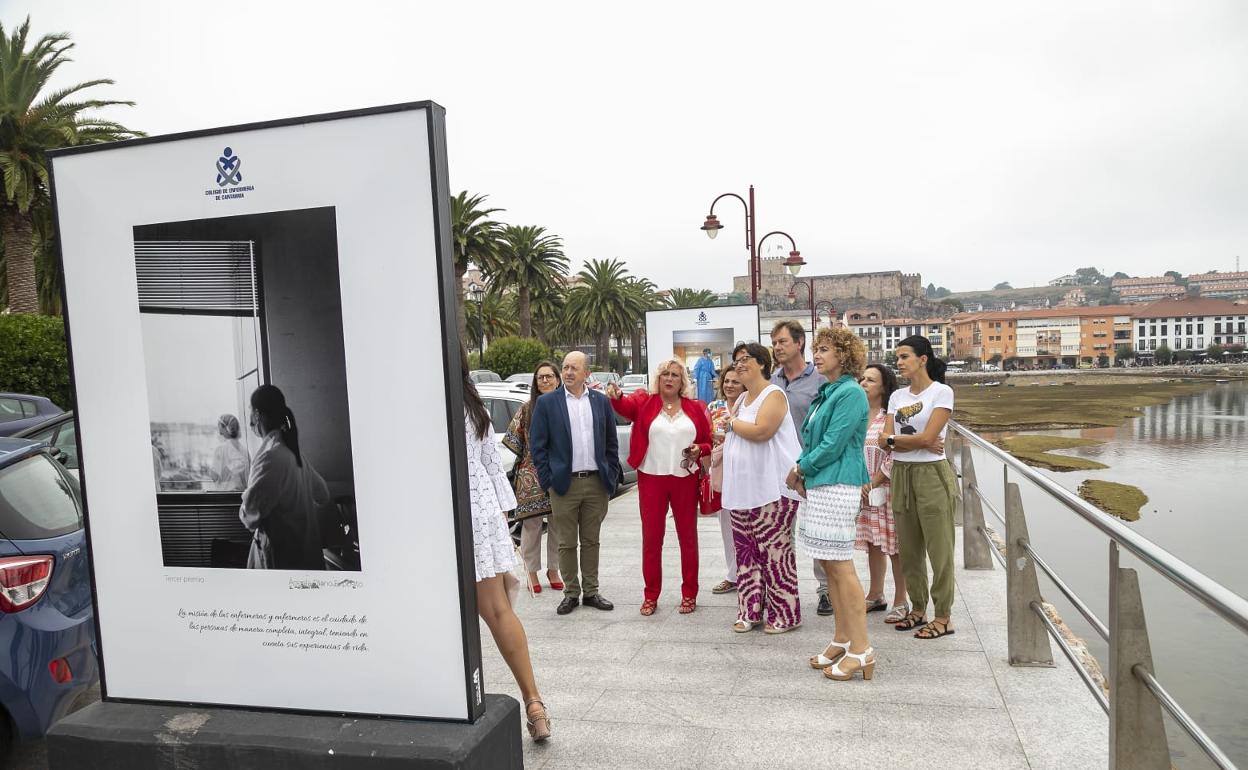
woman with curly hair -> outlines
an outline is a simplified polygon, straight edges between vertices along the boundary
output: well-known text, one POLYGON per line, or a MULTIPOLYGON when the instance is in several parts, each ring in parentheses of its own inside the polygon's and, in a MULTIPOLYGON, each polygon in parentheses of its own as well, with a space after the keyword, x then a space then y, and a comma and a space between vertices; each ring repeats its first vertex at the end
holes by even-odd
POLYGON ((813 351, 816 370, 827 380, 813 401, 802 428, 803 450, 786 481, 806 498, 798 510, 797 538, 804 550, 824 567, 835 617, 835 636, 822 652, 810 658, 810 665, 832 680, 847 681, 860 671, 865 681, 872 678, 876 661, 868 639, 863 591, 853 561, 857 522, 862 488, 869 480, 863 450, 867 428, 868 404, 865 392, 856 382, 865 364, 866 351, 863 341, 847 329, 822 328, 816 333, 813 351))

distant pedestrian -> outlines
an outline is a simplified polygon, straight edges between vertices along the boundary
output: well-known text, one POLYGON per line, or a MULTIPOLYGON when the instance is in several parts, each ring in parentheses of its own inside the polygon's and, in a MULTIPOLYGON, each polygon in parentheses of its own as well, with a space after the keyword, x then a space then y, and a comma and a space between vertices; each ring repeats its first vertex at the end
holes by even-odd
POLYGON ((706 405, 714 398, 713 386, 716 370, 709 348, 704 348, 700 357, 694 367, 693 376, 696 381, 696 397, 706 405))
POLYGON ((687 614, 695 611, 698 583, 697 513, 701 456, 710 455, 711 427, 705 404, 693 398, 693 385, 682 361, 674 358, 661 362, 657 367, 648 392, 639 390, 625 397, 615 383, 608 386, 607 395, 619 415, 633 422, 628 463, 637 469, 642 536, 644 593, 640 613, 645 616, 654 615, 662 586, 662 547, 665 536, 667 515, 670 509, 679 544, 682 576, 680 614, 687 614))
POLYGON ((564 358, 562 365, 562 388, 538 397, 530 424, 529 444, 541 487, 551 496, 550 522, 558 541, 560 570, 564 583, 564 598, 556 610, 561 616, 569 613, 582 603, 608 612, 615 606, 599 593, 599 567, 600 531, 610 497, 621 478, 615 417, 605 394, 586 387, 590 371, 585 353, 573 351, 564 358))
MULTIPOLYGON (((514 416, 501 443, 516 455, 514 470, 514 488, 517 500, 515 515, 521 522, 520 553, 525 562, 530 587, 534 594, 543 591, 537 573, 541 566, 541 545, 543 526, 551 510, 549 496, 541 487, 529 445, 529 433, 532 414, 538 397, 557 389, 560 381, 558 368, 551 361, 542 361, 535 368, 528 399, 514 416)), ((547 579, 552 590, 562 591, 564 587, 558 571, 558 541, 552 530, 547 532, 546 564, 547 579)))
POLYGON ((210 475, 214 491, 240 491, 246 489, 251 458, 246 448, 240 440, 241 432, 240 422, 237 417, 231 414, 224 414, 219 417, 217 425, 218 436, 222 442, 215 449, 210 475))
POLYGON ((908 388, 897 389, 890 398, 886 423, 878 445, 893 452, 892 499, 902 566, 912 609, 895 628, 902 631, 918 628, 915 637, 929 640, 954 633, 950 618, 954 595, 954 535, 953 512, 956 493, 954 475, 944 455, 944 437, 954 406, 954 392, 944 382, 946 364, 936 357, 928 339, 916 334, 901 341, 896 350, 898 371, 911 382, 908 388), (927 623, 926 610, 929 601, 927 562, 932 564, 931 598, 935 606, 935 617, 927 623))
POLYGON ((784 390, 767 380, 772 365, 767 349, 758 343, 742 343, 733 350, 734 367, 746 391, 736 400, 734 413, 719 422, 725 433, 722 502, 731 511, 738 566, 738 617, 732 629, 747 633, 762 622, 766 633, 784 633, 801 625, 801 611, 792 538, 793 522, 800 495, 784 486, 786 474, 802 451, 784 390))
POLYGON ((849 680, 859 671, 868 681, 873 676, 875 661, 868 637, 863 592, 853 562, 856 527, 862 488, 869 480, 862 448, 867 428, 868 406, 866 395, 856 381, 866 361, 865 343, 855 334, 844 328, 818 330, 814 343, 814 363, 825 382, 813 402, 802 429, 803 451, 788 474, 787 485, 806 497, 798 509, 797 538, 806 554, 817 560, 826 573, 835 616, 835 635, 822 652, 810 658, 810 665, 834 680, 849 680))
POLYGON ((887 367, 880 364, 869 364, 864 371, 859 383, 868 397, 870 420, 866 434, 864 452, 870 480, 862 490, 862 509, 859 514, 857 527, 856 548, 867 552, 870 575, 870 585, 866 597, 867 613, 888 609, 884 596, 885 575, 890 561, 894 585, 893 601, 884 622, 890 624, 900 623, 909 612, 904 574, 901 568, 894 515, 892 510, 890 477, 893 455, 879 446, 879 438, 885 427, 888 403, 897 386, 896 375, 887 367))
MULTIPOLYGON (((726 568, 725 579, 712 588, 712 594, 725 594, 735 591, 737 586, 737 557, 733 534, 731 511, 722 506, 724 431, 716 429, 713 434, 713 446, 708 465, 711 503, 710 508, 717 511, 721 533, 726 568)), ((710 403, 709 408, 712 426, 720 426, 726 417, 733 415, 736 401, 744 389, 734 369, 727 366, 719 377, 719 390, 721 397, 710 403)))
POLYGON ((466 351, 461 345, 462 386, 464 397, 464 422, 473 533, 478 613, 489 629, 520 690, 525 703, 526 725, 532 740, 541 742, 551 737, 550 720, 536 684, 525 629, 513 609, 505 587, 506 578, 515 564, 515 553, 508 527, 507 512, 515 508, 517 501, 503 470, 491 426, 490 416, 471 379, 466 351))
MULTIPOLYGON (((804 423, 812 402, 826 380, 818 374, 814 365, 807 362, 805 353, 806 334, 801 322, 794 320, 781 320, 774 325, 771 334, 772 347, 776 368, 770 379, 785 392, 794 424, 799 430, 804 423)), ((817 614, 822 616, 831 615, 834 610, 829 599, 826 573, 818 561, 812 560, 812 572, 817 582, 817 614)))

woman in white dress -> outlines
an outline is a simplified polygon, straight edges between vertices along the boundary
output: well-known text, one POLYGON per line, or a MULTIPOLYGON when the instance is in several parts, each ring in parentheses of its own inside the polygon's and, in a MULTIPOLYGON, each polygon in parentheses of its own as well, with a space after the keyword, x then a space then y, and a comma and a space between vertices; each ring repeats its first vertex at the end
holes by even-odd
POLYGON ((536 685, 525 631, 509 600, 503 579, 516 564, 514 547, 508 530, 506 512, 515 508, 517 503, 500 461, 489 414, 470 378, 466 353, 461 346, 461 360, 465 414, 465 436, 473 532, 478 611, 515 678, 524 700, 527 729, 534 740, 540 742, 550 737, 550 720, 536 685))

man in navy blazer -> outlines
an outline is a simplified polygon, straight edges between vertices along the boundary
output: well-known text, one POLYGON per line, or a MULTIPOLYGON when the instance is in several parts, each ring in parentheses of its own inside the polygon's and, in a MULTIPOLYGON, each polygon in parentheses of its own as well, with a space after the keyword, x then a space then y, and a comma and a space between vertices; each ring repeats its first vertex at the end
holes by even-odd
POLYGON ((603 610, 612 610, 614 605, 599 593, 598 577, 600 528, 607 511, 608 502, 621 476, 614 413, 606 395, 587 387, 588 363, 585 353, 574 351, 566 356, 562 365, 562 387, 538 398, 530 423, 530 450, 540 483, 551 499, 550 529, 558 544, 560 571, 564 580, 564 597, 557 609, 558 614, 565 616, 582 603, 603 610))

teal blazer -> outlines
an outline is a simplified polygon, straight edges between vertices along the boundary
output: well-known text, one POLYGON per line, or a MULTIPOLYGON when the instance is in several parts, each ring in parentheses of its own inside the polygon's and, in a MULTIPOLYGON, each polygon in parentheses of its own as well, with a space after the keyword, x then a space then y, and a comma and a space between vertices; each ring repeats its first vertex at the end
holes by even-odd
POLYGON ((845 374, 833 382, 823 384, 811 405, 801 432, 803 451, 797 460, 807 488, 839 484, 859 486, 866 484, 870 479, 866 466, 864 450, 869 410, 866 394, 851 375, 845 374))

